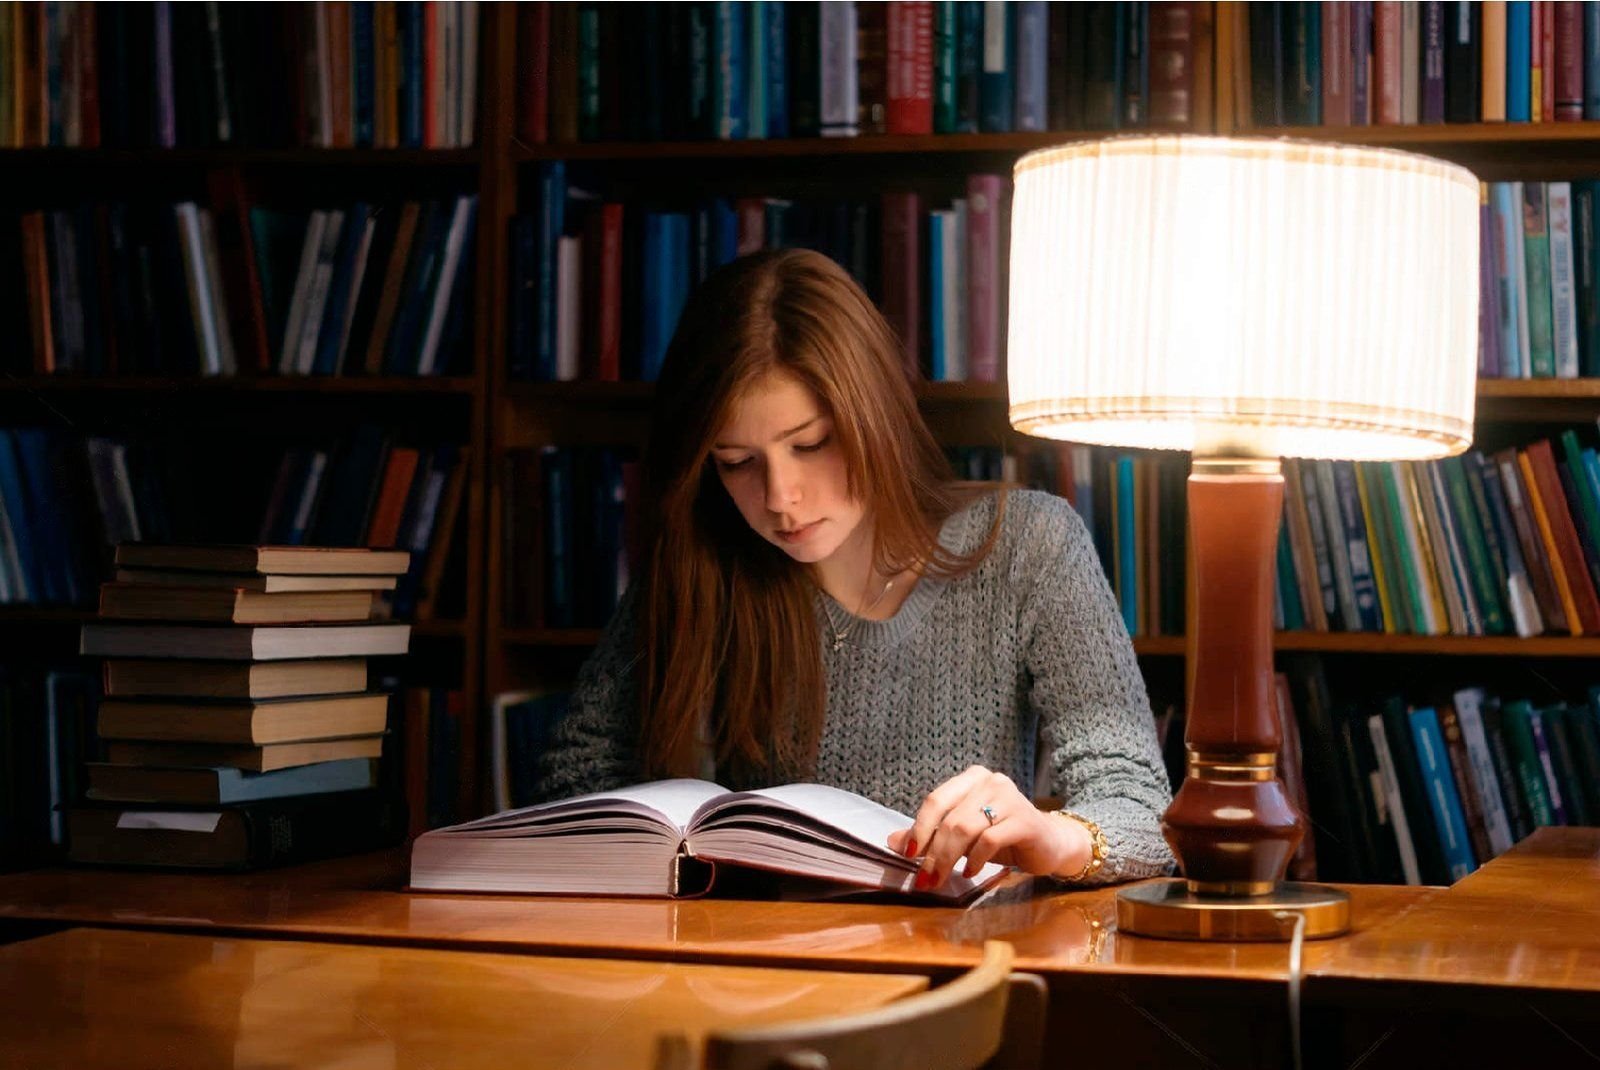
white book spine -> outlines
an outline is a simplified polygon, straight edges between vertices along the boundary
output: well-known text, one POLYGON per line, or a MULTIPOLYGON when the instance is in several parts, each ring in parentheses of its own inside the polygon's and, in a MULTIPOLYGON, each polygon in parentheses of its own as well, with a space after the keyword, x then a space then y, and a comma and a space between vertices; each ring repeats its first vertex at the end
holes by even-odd
POLYGON ((192 201, 174 205, 182 247, 182 259, 191 308, 191 314, 203 373, 209 375, 222 374, 222 361, 213 301, 205 265, 198 208, 192 201))
POLYGON ((857 73, 857 17, 854 3, 830 2, 821 4, 819 34, 820 64, 820 133, 831 137, 856 136, 859 132, 859 87, 857 73))
POLYGON ((1547 183, 1547 198, 1555 369, 1556 378, 1573 379, 1579 377, 1579 367, 1576 284, 1575 280, 1571 185, 1568 181, 1547 183))
POLYGON ((474 219, 475 198, 462 195, 455 203, 450 227, 447 233, 443 257, 419 354, 417 371, 419 375, 435 375, 439 347, 448 315, 450 301, 455 289, 455 279, 461 268, 462 252, 468 231, 474 219))
POLYGON ((557 271, 557 320, 556 377, 558 381, 576 381, 580 376, 580 368, 582 265, 582 239, 576 236, 564 236, 559 239, 557 271))
POLYGON ((341 239, 345 214, 341 209, 327 212, 321 241, 306 298, 306 303, 293 371, 301 375, 309 375, 314 367, 317 346, 341 239))
POLYGON ((1470 775, 1477 788, 1491 850, 1497 855, 1509 849, 1514 841, 1482 720, 1481 709, 1485 694, 1483 688, 1468 688, 1455 692, 1453 699, 1470 767, 1470 775))
POLYGON ((1381 715, 1373 714, 1368 717, 1368 726, 1377 759, 1391 828, 1395 835, 1405 881, 1410 885, 1418 885, 1422 883, 1416 851, 1401 798, 1397 775, 1381 715))
POLYGON ((292 374, 296 371, 299 339, 304 318, 306 302, 314 274, 327 214, 320 210, 313 210, 308 218, 296 279, 291 295, 283 337, 281 342, 278 369, 280 374, 292 374))

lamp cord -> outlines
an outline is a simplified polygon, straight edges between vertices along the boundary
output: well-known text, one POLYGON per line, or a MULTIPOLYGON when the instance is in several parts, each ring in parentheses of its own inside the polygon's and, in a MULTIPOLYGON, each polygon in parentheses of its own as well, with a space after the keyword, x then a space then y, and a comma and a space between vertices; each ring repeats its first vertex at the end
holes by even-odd
POLYGON ((1292 1067, 1296 1070, 1302 1070, 1303 1066, 1301 1039, 1301 1009, 1302 953, 1306 919, 1304 912, 1293 910, 1280 910, 1273 913, 1274 918, 1281 922, 1293 922, 1293 930, 1290 942, 1288 970, 1288 1013, 1292 1067))

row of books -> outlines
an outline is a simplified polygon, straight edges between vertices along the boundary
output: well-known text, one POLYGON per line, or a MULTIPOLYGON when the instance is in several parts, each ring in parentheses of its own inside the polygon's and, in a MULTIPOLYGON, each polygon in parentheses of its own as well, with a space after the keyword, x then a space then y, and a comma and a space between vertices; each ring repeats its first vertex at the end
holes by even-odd
POLYGON ((905 346, 906 358, 919 375, 938 380, 998 381, 1002 370, 1011 183, 1001 174, 969 174, 962 195, 941 209, 915 190, 888 191, 875 201, 802 201, 771 197, 709 198, 682 211, 664 211, 597 197, 568 183, 566 164, 558 161, 540 165, 535 210, 512 220, 508 366, 513 381, 655 379, 687 295, 710 271, 742 254, 783 247, 815 248, 844 266, 880 305, 905 346))
POLYGON ((1478 451, 1432 463, 1285 462, 1285 518, 1279 531, 1278 624, 1288 629, 1366 631, 1419 635, 1596 634, 1600 617, 1600 468, 1593 448, 1581 447, 1574 431, 1560 435, 1560 457, 1548 439, 1486 455, 1478 451))
POLYGON ((32 344, 12 347, 11 369, 18 373, 143 373, 230 376, 243 373, 437 375, 470 365, 475 196, 386 207, 365 203, 301 213, 250 206, 240 184, 219 177, 211 208, 190 200, 167 206, 88 202, 73 209, 24 212, 14 233, 0 238, 0 325, 32 344))
POLYGON ((1481 686, 1445 687, 1426 697, 1394 691, 1343 694, 1329 686, 1331 671, 1313 656, 1291 660, 1277 690, 1287 734, 1302 752, 1299 763, 1291 758, 1292 793, 1303 789, 1309 809, 1307 836, 1314 863, 1292 874, 1298 878, 1445 885, 1465 876, 1541 826, 1594 824, 1600 811, 1600 686, 1538 702, 1516 692, 1481 686))
POLYGON ((1255 3, 1248 5, 1248 82, 1252 120, 1256 126, 1575 121, 1600 118, 1600 65, 1594 45, 1600 38, 1600 10, 1592 4, 1490 0, 1482 3, 1405 2, 1255 3))
POLYGON ((1597 284, 1600 250, 1595 227, 1596 192, 1600 182, 1585 180, 1570 182, 1521 182, 1485 184, 1480 215, 1480 376, 1504 378, 1574 378, 1600 376, 1600 289, 1597 284))
POLYGON ((1189 3, 901 2, 790 3, 760 0, 695 4, 529 3, 519 11, 519 134, 528 143, 614 140, 725 139, 1178 127, 1200 120, 1210 92, 1203 79, 1211 45, 1210 5, 1189 3))
POLYGON ((447 3, 352 0, 338 3, 225 4, 19 3, 0 7, 0 53, 9 59, 0 81, 0 147, 208 147, 468 147, 475 141, 479 72, 479 8, 475 0, 447 3))
POLYGON ((509 451, 505 461, 504 572, 505 623, 515 627, 602 627, 611 616, 637 567, 637 529, 640 519, 638 461, 626 448, 545 446, 537 449, 509 451))
POLYGON ((231 457, 214 472, 195 472, 196 459, 152 443, 29 428, 0 429, 0 602, 81 605, 91 601, 96 584, 108 575, 111 548, 119 543, 207 533, 284 544, 397 547, 412 553, 412 567, 386 598, 397 615, 429 617, 453 610, 450 578, 460 566, 464 543, 457 537, 469 465, 467 449, 448 445, 421 447, 393 441, 376 425, 363 425, 337 445, 263 449, 262 458, 231 457), (263 458, 267 463, 259 480, 251 474, 263 458), (235 507, 247 517, 218 518, 235 507))

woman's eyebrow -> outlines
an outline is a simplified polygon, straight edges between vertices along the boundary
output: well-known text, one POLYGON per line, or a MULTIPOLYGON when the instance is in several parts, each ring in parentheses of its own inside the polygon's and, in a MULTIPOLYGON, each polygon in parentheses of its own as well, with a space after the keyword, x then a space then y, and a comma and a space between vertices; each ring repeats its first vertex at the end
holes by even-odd
MULTIPOLYGON (((822 417, 818 415, 791 429, 781 432, 773 441, 781 441, 798 434, 819 421, 822 417)), ((711 449, 733 449, 746 448, 735 444, 714 443, 711 449)))

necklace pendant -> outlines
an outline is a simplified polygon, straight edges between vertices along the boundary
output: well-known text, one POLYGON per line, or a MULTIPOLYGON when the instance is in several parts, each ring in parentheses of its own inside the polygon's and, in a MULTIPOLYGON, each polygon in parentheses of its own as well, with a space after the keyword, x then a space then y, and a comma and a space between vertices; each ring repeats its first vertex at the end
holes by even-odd
POLYGON ((845 641, 845 637, 841 635, 835 635, 831 650, 836 653, 842 649, 845 641))

